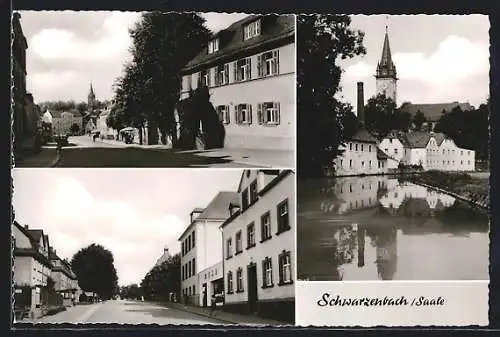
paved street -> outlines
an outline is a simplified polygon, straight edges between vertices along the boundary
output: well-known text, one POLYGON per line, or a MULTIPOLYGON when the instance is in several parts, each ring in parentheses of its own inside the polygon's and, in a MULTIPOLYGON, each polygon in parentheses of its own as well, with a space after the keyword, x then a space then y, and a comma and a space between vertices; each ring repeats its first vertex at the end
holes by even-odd
POLYGON ((142 302, 122 300, 111 300, 109 301, 87 305, 78 305, 73 307, 69 307, 66 311, 61 312, 52 316, 47 316, 35 321, 24 321, 22 322, 45 323, 107 323, 130 324, 151 324, 166 325, 171 324, 180 325, 184 324, 189 325, 195 324, 198 325, 202 324, 220 325, 225 323, 199 315, 194 314, 172 308, 168 308, 146 302, 142 302))

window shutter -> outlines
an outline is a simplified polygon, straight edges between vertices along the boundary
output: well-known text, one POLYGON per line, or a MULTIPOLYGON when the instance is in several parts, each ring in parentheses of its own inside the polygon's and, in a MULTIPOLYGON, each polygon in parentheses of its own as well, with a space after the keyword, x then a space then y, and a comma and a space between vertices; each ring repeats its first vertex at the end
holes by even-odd
POLYGON ((225 64, 224 67, 225 79, 225 83, 221 83, 224 84, 228 84, 229 82, 229 64, 225 64))
POLYGON ((228 105, 226 106, 225 115, 225 123, 228 124, 230 123, 230 106, 228 105))
POLYGON ((246 59, 247 65, 246 70, 246 74, 247 80, 250 80, 251 78, 251 58, 249 57, 247 58, 246 59))
POLYGON ((235 105, 235 122, 238 124, 240 124, 239 111, 239 105, 235 105))
POLYGON ((279 255, 278 263, 279 271, 279 282, 282 283, 284 281, 283 268, 285 257, 285 256, 283 253, 279 255))
POLYGON ((262 279, 263 283, 263 286, 266 286, 266 260, 268 259, 264 259, 262 262, 262 269, 263 281, 262 279))
POLYGON ((281 103, 277 102, 275 104, 274 102, 274 106, 276 115, 276 121, 279 126, 280 122, 280 104, 281 103))
POLYGON ((249 125, 250 124, 252 124, 252 114, 253 116, 252 110, 252 106, 251 104, 247 104, 248 118, 249 125))
POLYGON ((234 75, 233 80, 234 82, 238 82, 239 81, 238 77, 237 66, 237 62, 236 60, 233 64, 233 69, 234 75))
POLYGON ((263 124, 263 115, 262 108, 263 110, 263 105, 262 103, 258 103, 258 112, 257 110, 258 116, 258 124, 261 125, 263 124))
POLYGON ((218 70, 218 67, 215 67, 214 70, 214 82, 215 86, 219 86, 220 84, 220 74, 218 70))
POLYGON ((262 61, 262 54, 260 55, 258 55, 257 63, 258 75, 259 78, 263 76, 263 72, 262 67, 263 66, 262 61))
POLYGON ((275 75, 279 74, 279 50, 275 50, 273 53, 273 56, 275 60, 274 65, 275 69, 273 69, 275 75))

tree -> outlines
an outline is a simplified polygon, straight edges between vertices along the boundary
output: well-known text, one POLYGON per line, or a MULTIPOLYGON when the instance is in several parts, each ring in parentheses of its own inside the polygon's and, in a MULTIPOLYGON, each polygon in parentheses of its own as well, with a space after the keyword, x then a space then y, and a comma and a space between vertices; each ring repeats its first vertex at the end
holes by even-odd
POLYGON ((180 259, 180 255, 176 254, 160 265, 153 267, 145 276, 141 283, 141 287, 144 292, 145 299, 170 300, 170 294, 175 294, 175 298, 179 298, 180 292, 181 270, 180 259))
POLYGON ((338 147, 347 140, 342 123, 349 110, 349 106, 334 97, 341 90, 339 85, 342 69, 337 63, 339 59, 345 59, 367 53, 363 45, 364 32, 350 28, 351 18, 346 15, 301 15, 297 16, 297 60, 298 64, 297 95, 297 138, 298 171, 301 176, 318 176, 323 174, 323 170, 332 164, 334 159, 343 152, 338 147))
POLYGON ((70 128, 71 133, 74 134, 78 134, 80 131, 80 127, 77 123, 73 123, 70 128))
MULTIPOLYGON (((125 66, 124 76, 119 86, 123 93, 115 92, 115 99, 122 102, 126 111, 127 120, 133 122, 142 129, 147 121, 149 132, 148 142, 155 145, 158 141, 156 129, 160 129, 163 138, 170 134, 176 142, 176 125, 174 113, 175 106, 179 98, 181 77, 180 72, 187 62, 199 53, 209 37, 209 30, 204 26, 205 20, 196 13, 171 13, 149 12, 142 15, 140 20, 130 32, 133 43, 131 50, 133 58, 131 64, 125 66)), ((142 134, 140 134, 140 141, 142 144, 142 134)))
POLYGON ((378 95, 369 99, 365 108, 366 129, 381 138, 385 137, 392 129, 405 129, 402 122, 405 115, 401 115, 403 118, 400 117, 400 113, 396 109, 396 104, 392 99, 382 94, 378 94, 378 95))
POLYGON ((115 292, 118 278, 114 264, 114 259, 112 253, 100 245, 92 244, 91 245, 78 251, 73 257, 71 261, 71 267, 77 277, 80 286, 82 290, 95 292, 103 299, 110 299, 115 292))
POLYGON ((427 120, 424 114, 419 110, 418 110, 413 118, 413 123, 415 127, 416 130, 420 131, 422 128, 423 124, 427 122, 427 120))

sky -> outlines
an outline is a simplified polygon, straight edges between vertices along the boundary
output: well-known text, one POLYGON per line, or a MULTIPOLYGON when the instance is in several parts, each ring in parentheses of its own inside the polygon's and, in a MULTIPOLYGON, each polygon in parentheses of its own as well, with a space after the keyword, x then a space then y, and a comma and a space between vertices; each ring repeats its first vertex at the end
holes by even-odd
MULTIPOLYGON (((131 43, 128 31, 140 17, 140 12, 99 11, 21 11, 21 24, 28 43, 27 56, 27 90, 33 93, 35 103, 57 100, 65 100, 86 101, 91 81, 98 100, 102 101, 112 99, 112 86, 116 78, 122 74, 123 64, 131 58, 129 50, 131 43)), ((229 14, 219 13, 205 13, 206 27, 213 31, 217 31, 246 16, 246 14, 236 13, 229 14)))
POLYGON ((487 16, 481 15, 400 15, 396 16, 376 15, 353 15, 351 27, 365 32, 364 45, 367 51, 366 55, 353 58, 342 63, 344 71, 341 82, 343 97, 356 108, 357 81, 364 82, 364 94, 365 102, 375 94, 375 73, 377 63, 381 57, 386 25, 387 24, 392 55, 398 75, 398 106, 407 101, 414 103, 441 103, 457 101, 470 103, 476 107, 485 102, 489 94, 489 20, 487 16))
POLYGON ((93 243, 100 244, 113 253, 120 285, 139 283, 145 275, 154 265, 166 246, 172 254, 180 251, 180 245, 177 239, 189 224, 189 214, 194 208, 207 206, 219 191, 236 191, 243 170, 231 169, 209 170, 192 168, 188 170, 175 169, 13 169, 14 188, 13 203, 16 219, 20 225, 28 224, 30 229, 43 229, 60 258, 70 258, 80 249, 93 243))

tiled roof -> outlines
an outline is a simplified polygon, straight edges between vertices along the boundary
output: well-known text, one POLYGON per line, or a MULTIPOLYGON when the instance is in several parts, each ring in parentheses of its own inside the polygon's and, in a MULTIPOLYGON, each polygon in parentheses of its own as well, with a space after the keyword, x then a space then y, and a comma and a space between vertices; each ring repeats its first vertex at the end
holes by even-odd
POLYGON ((432 136, 436 141, 439 146, 443 142, 446 137, 443 133, 439 133, 419 131, 413 131, 415 132, 404 133, 400 133, 396 136, 402 143, 405 147, 410 148, 425 148, 432 136))
POLYGON ((377 147, 377 159, 380 160, 385 160, 389 158, 389 156, 387 154, 377 147))
POLYGON ((232 203, 237 203, 239 199, 239 196, 237 192, 222 191, 213 199, 199 216, 196 220, 225 220, 230 216, 229 211, 229 205, 232 203))
POLYGON ((401 111, 411 113, 409 114, 413 116, 420 110, 424 115, 427 120, 433 122, 437 122, 443 114, 443 110, 447 113, 451 112, 453 108, 458 106, 464 111, 468 111, 473 110, 474 107, 467 103, 452 102, 450 103, 424 104, 419 104, 405 103, 400 107, 401 111))
POLYGON ((240 53, 244 53, 248 55, 255 49, 262 47, 268 43, 278 42, 289 38, 294 39, 295 33, 295 19, 293 15, 271 15, 251 15, 234 23, 227 28, 214 35, 219 37, 219 50, 208 55, 208 45, 204 47, 202 51, 180 71, 185 72, 195 71, 201 67, 208 67, 214 63, 219 62, 236 55, 240 53), (243 38, 243 26, 259 18, 262 18, 261 25, 261 35, 245 40, 243 38))
POLYGON ((359 129, 354 135, 351 139, 353 141, 365 142, 372 143, 377 143, 377 139, 370 133, 365 129, 359 129))

